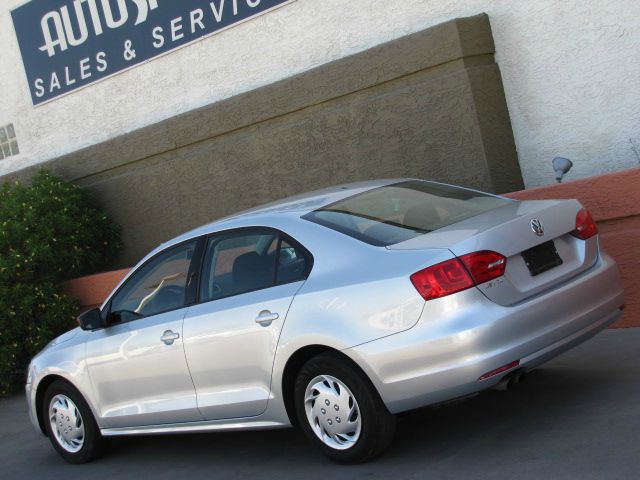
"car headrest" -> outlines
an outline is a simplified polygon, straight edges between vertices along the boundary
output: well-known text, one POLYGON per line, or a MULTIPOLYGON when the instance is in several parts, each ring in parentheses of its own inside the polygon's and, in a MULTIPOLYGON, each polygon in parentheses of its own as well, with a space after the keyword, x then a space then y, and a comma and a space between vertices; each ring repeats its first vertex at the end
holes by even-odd
POLYGON ((273 259, 266 255, 262 256, 255 252, 248 252, 237 257, 233 263, 232 276, 234 282, 239 290, 250 290, 270 285, 273 280, 273 259))
POLYGON ((434 226, 440 223, 441 219, 435 207, 427 204, 421 204, 409 208, 405 214, 403 221, 403 224, 409 227, 413 227, 419 229, 427 229, 431 230, 434 226))

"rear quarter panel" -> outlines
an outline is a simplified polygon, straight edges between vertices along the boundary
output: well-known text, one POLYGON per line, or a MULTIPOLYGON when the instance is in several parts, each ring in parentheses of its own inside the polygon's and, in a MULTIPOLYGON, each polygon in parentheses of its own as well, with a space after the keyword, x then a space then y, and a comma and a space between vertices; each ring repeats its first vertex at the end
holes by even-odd
POLYGON ((304 222, 299 231, 285 230, 309 249, 314 258, 313 268, 307 280, 296 295, 289 310, 279 343, 280 348, 326 342, 345 348, 407 330, 417 323, 425 303, 410 281, 410 275, 427 266, 452 257, 452 253, 446 249, 436 249, 416 251, 391 251, 383 247, 376 247, 310 222, 304 222))
MULTIPOLYGON (((276 398, 281 396, 282 375, 287 362, 296 351, 309 345, 320 345, 343 351, 351 347, 405 331, 413 327, 419 321, 425 302, 410 282, 410 275, 427 266, 453 257, 448 249, 437 249, 417 251, 391 251, 383 247, 375 247, 310 222, 291 224, 289 229, 282 228, 310 250, 314 257, 314 265, 308 279, 294 298, 280 336, 273 373, 272 393, 276 398)), ((357 357, 350 355, 367 372, 371 372, 357 357)))

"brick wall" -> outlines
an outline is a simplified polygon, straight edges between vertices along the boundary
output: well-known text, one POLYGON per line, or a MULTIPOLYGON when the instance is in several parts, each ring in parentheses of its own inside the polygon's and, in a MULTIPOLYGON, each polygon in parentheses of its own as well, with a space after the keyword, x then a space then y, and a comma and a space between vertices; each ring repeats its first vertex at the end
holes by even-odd
POLYGON ((549 199, 563 199, 576 198, 589 210, 598 224, 602 248, 617 261, 620 268, 626 296, 626 309, 623 316, 613 327, 640 327, 640 272, 638 260, 640 253, 640 167, 615 173, 511 193, 506 196, 522 200, 549 199))
POLYGON ((82 311, 84 311, 101 305, 108 295, 116 286, 128 272, 131 269, 120 270, 96 274, 71 280, 67 282, 64 286, 65 293, 76 298, 80 301, 82 311))

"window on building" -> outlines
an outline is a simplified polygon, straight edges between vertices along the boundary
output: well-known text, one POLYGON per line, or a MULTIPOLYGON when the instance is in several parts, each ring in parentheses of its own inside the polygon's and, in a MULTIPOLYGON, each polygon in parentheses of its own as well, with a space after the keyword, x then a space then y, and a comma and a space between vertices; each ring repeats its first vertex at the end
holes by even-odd
POLYGON ((18 142, 15 134, 15 130, 13 124, 9 124, 0 128, 0 160, 11 156, 19 154, 18 142))

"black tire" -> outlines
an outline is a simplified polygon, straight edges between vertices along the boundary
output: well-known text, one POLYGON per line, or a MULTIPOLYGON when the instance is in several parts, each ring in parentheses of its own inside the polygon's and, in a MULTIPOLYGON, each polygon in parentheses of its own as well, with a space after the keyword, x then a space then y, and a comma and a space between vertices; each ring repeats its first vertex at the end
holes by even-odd
POLYGON ((55 450, 68 462, 74 464, 80 464, 89 462, 102 454, 105 448, 106 441, 101 435, 98 427, 90 409, 83 397, 75 388, 65 381, 58 380, 51 384, 47 389, 45 393, 42 408, 43 419, 48 436, 55 450), (49 409, 51 402, 57 395, 64 395, 74 403, 80 413, 84 429, 84 438, 81 448, 76 452, 70 452, 61 445, 52 429, 49 414, 49 409))
POLYGON ((395 416, 390 413, 368 378, 338 354, 327 352, 319 355, 307 361, 298 373, 294 389, 294 400, 298 423, 310 442, 323 452, 328 458, 341 463, 362 463, 379 455, 385 451, 393 439, 395 433, 396 421, 395 416), (346 386, 356 400, 360 413, 360 435, 351 447, 343 450, 331 447, 323 442, 314 431, 307 416, 304 399, 307 388, 312 380, 321 375, 328 375, 337 379, 346 386))

